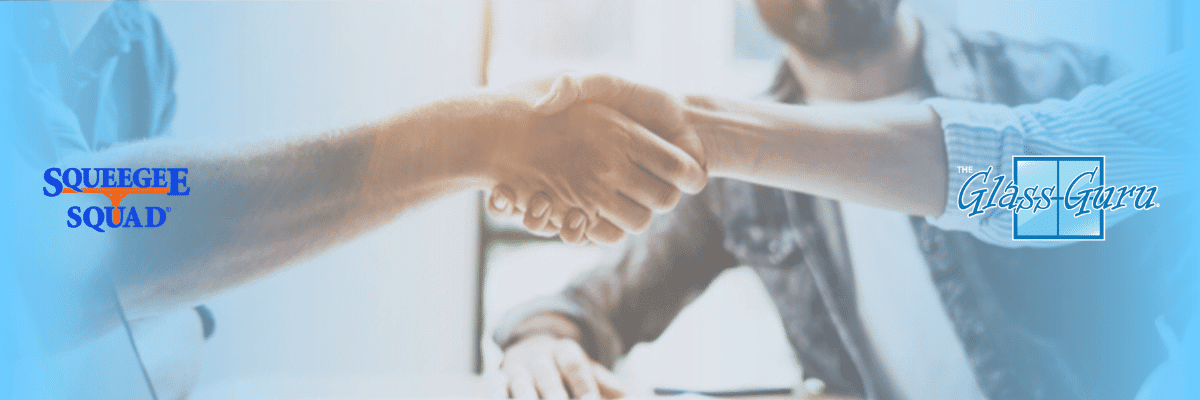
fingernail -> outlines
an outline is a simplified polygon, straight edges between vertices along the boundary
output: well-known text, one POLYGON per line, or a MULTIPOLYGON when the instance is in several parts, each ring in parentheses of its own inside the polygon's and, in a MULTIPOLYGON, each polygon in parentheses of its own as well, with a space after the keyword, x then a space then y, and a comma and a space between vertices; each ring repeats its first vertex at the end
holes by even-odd
POLYGON ((493 197, 493 205, 496 209, 501 210, 507 210, 509 204, 509 200, 505 195, 500 194, 493 197))
POLYGON ((541 217, 547 212, 550 207, 550 203, 545 199, 541 197, 537 197, 535 201, 539 202, 533 207, 533 217, 541 217))
POLYGON ((579 229, 583 224, 585 219, 582 214, 577 213, 570 216, 569 227, 572 229, 579 229))

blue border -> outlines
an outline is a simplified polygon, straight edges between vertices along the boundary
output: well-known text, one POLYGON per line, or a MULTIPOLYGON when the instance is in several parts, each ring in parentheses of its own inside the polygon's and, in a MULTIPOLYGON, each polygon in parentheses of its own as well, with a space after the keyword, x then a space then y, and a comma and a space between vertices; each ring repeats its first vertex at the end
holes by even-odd
MULTIPOLYGON (((1019 161, 1056 161, 1056 195, 1059 199, 1055 208, 1056 216, 1056 233, 1058 230, 1059 221, 1064 202, 1059 188, 1060 184, 1058 163, 1064 161, 1094 161, 1099 163, 1099 184, 1104 185, 1105 165, 1105 156, 1013 156, 1013 183, 1019 186, 1017 165, 1019 161)), ((1017 214, 1013 211, 1012 220, 1013 240, 1096 240, 1101 241, 1105 239, 1104 210, 1096 210, 1099 214, 1099 235, 1020 235, 1018 231, 1017 214)))

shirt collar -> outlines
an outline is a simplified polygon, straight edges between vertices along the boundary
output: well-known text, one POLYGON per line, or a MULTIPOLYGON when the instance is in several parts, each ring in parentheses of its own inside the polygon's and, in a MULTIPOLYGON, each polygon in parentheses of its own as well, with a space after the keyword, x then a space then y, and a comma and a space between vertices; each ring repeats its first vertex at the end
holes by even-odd
POLYGON ((974 64, 964 47, 965 43, 960 33, 952 28, 936 23, 931 24, 922 22, 920 24, 922 31, 922 52, 925 70, 937 96, 972 101, 983 101, 983 97, 978 71, 974 68, 974 64))

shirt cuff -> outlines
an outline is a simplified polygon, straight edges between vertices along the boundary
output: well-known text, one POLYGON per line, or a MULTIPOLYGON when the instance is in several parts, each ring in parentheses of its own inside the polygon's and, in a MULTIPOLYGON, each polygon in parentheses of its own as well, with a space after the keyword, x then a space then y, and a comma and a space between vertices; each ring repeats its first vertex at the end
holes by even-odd
MULTIPOLYGON (((518 306, 507 312, 493 334, 493 340, 502 350, 529 333, 522 329, 522 323, 530 317, 539 314, 551 312, 563 314, 578 324, 584 317, 584 313, 581 307, 560 294, 539 297, 518 306)), ((579 329, 586 329, 581 325, 579 329)))
MULTIPOLYGON (((976 173, 992 168, 989 180, 999 175, 1012 176, 1011 156, 1023 153, 1023 123, 1018 114, 1010 107, 996 104, 983 104, 966 101, 946 99, 931 99, 924 102, 939 116, 944 135, 947 158, 947 182, 946 203, 941 216, 926 218, 930 224, 942 229, 968 232, 983 240, 994 243, 1004 239, 1012 240, 1000 230, 1011 225, 1003 220, 1011 219, 1011 215, 996 208, 986 210, 984 214, 968 217, 970 211, 959 208, 959 195, 964 183, 976 173)), ((982 183, 988 186, 990 181, 982 183)))
POLYGON ((507 312, 493 334, 493 340, 502 350, 533 331, 523 329, 522 323, 532 316, 546 312, 559 313, 568 317, 580 330, 579 342, 589 356, 606 367, 612 368, 616 361, 625 351, 624 343, 613 327, 607 321, 603 315, 576 300, 570 294, 571 288, 565 291, 554 295, 540 297, 520 305, 507 312))

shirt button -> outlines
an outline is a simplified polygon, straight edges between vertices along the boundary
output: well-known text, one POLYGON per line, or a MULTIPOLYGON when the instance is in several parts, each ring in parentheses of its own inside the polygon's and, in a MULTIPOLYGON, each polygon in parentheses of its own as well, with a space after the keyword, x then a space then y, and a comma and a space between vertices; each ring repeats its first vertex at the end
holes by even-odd
POLYGON ((817 378, 808 378, 803 381, 803 385, 806 393, 812 396, 818 396, 823 395, 826 387, 826 384, 821 380, 817 378))

